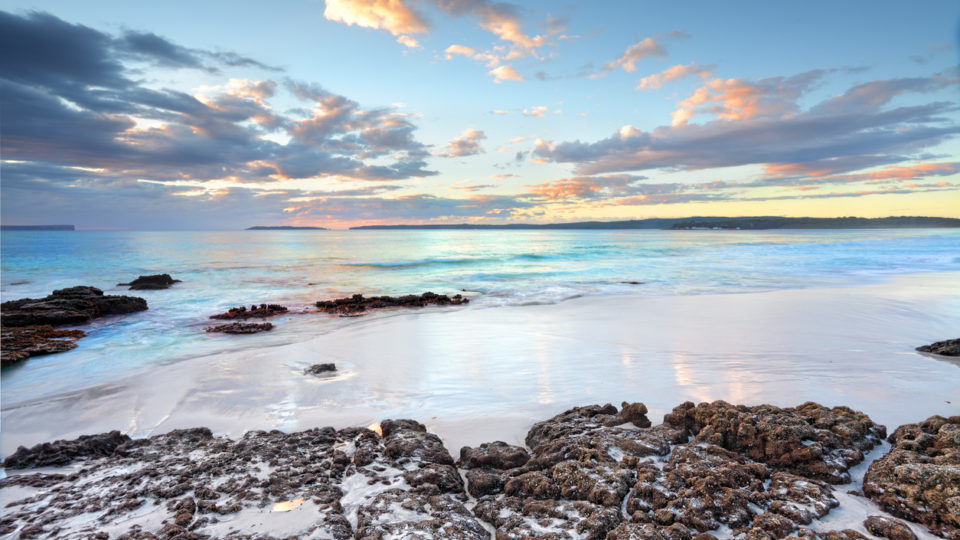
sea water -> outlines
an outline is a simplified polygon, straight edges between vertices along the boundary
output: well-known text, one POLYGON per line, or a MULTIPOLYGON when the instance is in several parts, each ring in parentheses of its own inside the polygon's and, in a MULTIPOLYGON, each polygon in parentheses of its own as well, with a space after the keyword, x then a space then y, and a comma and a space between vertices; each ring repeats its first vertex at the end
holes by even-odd
POLYGON ((307 312, 314 301, 354 294, 463 293, 473 300, 464 309, 496 309, 506 306, 556 303, 583 296, 636 294, 657 296, 750 292, 817 287, 844 287, 876 282, 891 274, 960 270, 960 231, 947 229, 841 231, 588 231, 444 230, 161 232, 99 231, 51 232, 2 232, 1 300, 45 296, 55 289, 79 285, 94 285, 108 294, 131 294, 148 299, 148 312, 101 319, 82 327, 88 334, 74 351, 32 359, 3 371, 2 398, 4 408, 23 401, 101 384, 200 355, 293 342, 359 322, 325 315, 290 316, 276 319, 277 331, 255 336, 229 336, 204 333, 210 316, 237 305, 280 303, 307 312), (130 291, 118 285, 144 274, 168 273, 183 282, 160 291, 130 291))

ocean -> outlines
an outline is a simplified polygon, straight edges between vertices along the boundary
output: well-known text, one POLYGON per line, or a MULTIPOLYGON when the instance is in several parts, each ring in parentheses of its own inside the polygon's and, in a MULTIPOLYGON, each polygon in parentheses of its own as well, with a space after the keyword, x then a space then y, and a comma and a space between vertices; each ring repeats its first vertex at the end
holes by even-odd
POLYGON ((558 304, 578 297, 630 295, 677 296, 856 286, 879 282, 893 275, 960 270, 960 229, 835 231, 586 231, 446 230, 168 232, 89 231, 65 232, 2 232, 2 300, 45 296, 55 289, 78 285, 94 285, 108 294, 126 294, 145 297, 150 307, 146 313, 101 319, 83 327, 89 334, 74 351, 32 359, 3 371, 2 392, 3 407, 103 384, 203 355, 293 343, 379 317, 398 316, 398 311, 349 320, 317 314, 277 318, 275 331, 248 337, 204 334, 208 316, 238 305, 281 303, 297 311, 309 311, 313 302, 352 294, 463 293, 473 298, 468 306, 442 309, 487 310, 515 306, 558 304), (116 285, 144 274, 168 273, 183 282, 161 291, 131 291, 116 285))

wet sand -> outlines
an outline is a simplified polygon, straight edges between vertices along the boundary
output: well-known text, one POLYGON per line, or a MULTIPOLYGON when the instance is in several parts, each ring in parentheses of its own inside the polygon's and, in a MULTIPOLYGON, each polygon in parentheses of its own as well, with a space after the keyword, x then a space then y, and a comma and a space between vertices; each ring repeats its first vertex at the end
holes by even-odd
MULTIPOLYGON (((136 437, 202 425, 234 438, 251 429, 295 430, 325 426, 362 426, 387 418, 416 418, 440 435, 453 453, 462 446, 497 439, 519 444, 531 424, 575 405, 627 401, 646 402, 655 423, 672 407, 685 400, 792 406, 808 401, 858 408, 890 428, 936 415, 960 415, 960 362, 919 354, 913 347, 954 336, 960 329, 960 272, 895 276, 888 281, 856 287, 809 289, 726 295, 585 297, 557 304, 477 309, 433 309, 371 318, 289 345, 256 347, 256 336, 237 336, 237 340, 250 339, 251 349, 198 357, 156 367, 140 375, 112 381, 79 391, 3 403, 0 449, 5 456, 21 445, 118 429, 136 437), (304 367, 321 362, 337 363, 337 376, 320 378, 302 374, 304 367)), ((285 323, 284 331, 312 335, 316 320, 310 317, 285 323)))

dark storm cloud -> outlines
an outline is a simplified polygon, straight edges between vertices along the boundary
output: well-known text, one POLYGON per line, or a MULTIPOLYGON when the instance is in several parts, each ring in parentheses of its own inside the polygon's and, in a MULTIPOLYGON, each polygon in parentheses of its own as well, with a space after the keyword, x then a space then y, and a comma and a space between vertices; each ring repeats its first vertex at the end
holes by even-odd
POLYGON ((158 180, 205 180, 231 177, 240 182, 277 180, 269 175, 291 178, 341 175, 363 180, 396 180, 437 174, 426 169, 427 148, 415 139, 416 126, 404 116, 388 109, 363 109, 358 103, 311 84, 288 81, 281 87, 305 101, 305 109, 284 115, 274 112, 268 102, 280 87, 275 81, 235 81, 201 98, 176 90, 144 87, 136 78, 139 63, 179 69, 198 69, 214 73, 224 66, 275 69, 238 54, 186 48, 153 33, 128 31, 117 38, 82 25, 71 24, 49 14, 34 12, 21 16, 0 12, 0 88, 4 94, 0 109, 4 124, 0 138, 6 159, 56 163, 68 167, 109 168, 111 174, 158 180), (290 136, 294 141, 284 146, 262 136, 271 133, 290 136))

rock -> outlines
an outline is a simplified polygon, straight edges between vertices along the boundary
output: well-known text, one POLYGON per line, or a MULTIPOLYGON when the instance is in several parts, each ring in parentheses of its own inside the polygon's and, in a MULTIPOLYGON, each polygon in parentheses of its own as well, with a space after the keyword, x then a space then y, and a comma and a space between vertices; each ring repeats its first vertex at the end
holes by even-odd
POLYGON ((239 320, 251 318, 265 318, 284 314, 288 312, 288 308, 284 306, 275 304, 260 304, 259 306, 255 305, 251 305, 249 309, 245 306, 235 307, 231 308, 226 312, 210 316, 209 319, 228 320, 239 320))
POLYGON ((488 540, 490 535, 463 504, 447 496, 414 494, 398 489, 391 489, 378 495, 368 504, 362 506, 358 509, 356 538, 369 539, 410 538, 441 538, 457 540, 488 540))
POLYGON ((764 492, 764 482, 770 475, 768 467, 743 456, 716 446, 690 443, 675 447, 663 469, 662 476, 650 467, 639 477, 631 492, 626 509, 633 519, 668 525, 676 522, 696 531, 709 531, 723 524, 735 529, 747 527, 757 514, 754 508, 765 502, 756 493, 764 492))
POLYGON ((497 528, 497 539, 525 539, 529 538, 576 539, 582 538, 594 540, 607 538, 607 533, 618 525, 622 519, 618 509, 605 507, 581 501, 546 500, 526 499, 508 496, 503 498, 485 497, 478 502, 473 511, 480 518, 497 528))
POLYGON ((209 333, 244 334, 252 334, 272 330, 275 326, 271 323, 245 323, 236 322, 207 328, 204 330, 209 333))
POLYGON ((383 451, 386 455, 402 464, 412 460, 445 465, 454 465, 454 461, 440 439, 436 435, 427 432, 426 428, 420 423, 410 420, 384 420, 381 425, 385 447, 383 451))
POLYGON ((460 458, 457 463, 459 467, 467 469, 482 467, 497 469, 510 469, 523 466, 529 459, 529 455, 525 449, 517 446, 513 446, 501 441, 481 444, 478 448, 463 447, 460 452, 460 458))
POLYGON ((128 286, 132 290, 150 290, 167 289, 172 285, 182 281, 173 279, 169 274, 158 274, 154 275, 140 276, 129 283, 121 283, 117 286, 128 286))
POLYGON ((491 469, 468 469, 465 474, 468 483, 467 490, 473 497, 478 498, 488 495, 502 493, 507 481, 507 476, 499 471, 491 469))
POLYGON ((506 482, 504 491, 507 495, 525 498, 544 499, 552 499, 560 497, 560 489, 551 478, 541 472, 535 471, 531 471, 517 476, 506 482))
POLYGON ((35 326, 15 327, 5 327, 0 330, 0 357, 3 367, 26 359, 26 357, 63 352, 76 348, 76 340, 86 336, 86 333, 80 330, 55 330, 51 325, 39 325, 35 326))
MULTIPOLYGON (((236 440, 213 436, 207 428, 180 430, 132 441, 123 436, 116 448, 96 452, 87 436, 65 444, 86 447, 83 465, 63 474, 46 471, 10 475, 0 480, 0 493, 5 505, 0 523, 0 535, 34 528, 33 534, 45 537, 85 538, 98 529, 110 528, 123 538, 226 538, 382 538, 386 537, 489 538, 489 534, 461 502, 466 500, 462 480, 445 449, 431 447, 437 438, 412 420, 384 421, 389 440, 364 428, 322 428, 292 433, 253 431, 236 440), (283 535, 246 519, 270 511, 274 503, 300 500, 300 517, 276 515, 274 523, 284 523, 283 535), (394 458, 387 455, 387 443, 415 440, 394 458), (232 520, 252 528, 227 531, 225 527, 232 520), (151 519, 136 521, 148 504, 151 519), (132 521, 138 528, 126 530, 132 521)), ((37 459, 36 449, 19 451, 16 459, 28 459, 30 465, 63 464, 67 459, 37 459)), ((64 442, 51 443, 58 449, 64 442)))
POLYGON ((304 374, 317 375, 321 375, 325 373, 335 372, 337 371, 336 367, 334 363, 324 363, 322 364, 315 364, 304 370, 304 374))
MULTIPOLYGON (((693 533, 688 529, 682 525, 676 523, 668 527, 663 527, 648 523, 623 523, 616 528, 608 533, 605 540, 690 540, 694 538, 693 533)), ((700 539, 700 535, 696 537, 700 540, 709 540, 706 538, 700 539)))
POLYGON ((643 428, 647 428, 651 427, 651 421, 646 417, 647 409, 643 403, 635 403, 631 404, 626 402, 622 402, 621 409, 613 419, 607 421, 606 425, 617 425, 630 423, 637 427, 643 428))
POLYGON ((892 515, 926 525, 933 533, 949 538, 960 539, 960 416, 949 417, 933 416, 920 423, 901 426, 890 435, 889 440, 893 446, 888 454, 871 463, 864 477, 863 493, 892 515))
POLYGON ((143 298, 124 296, 105 296, 100 289, 87 286, 79 286, 66 289, 56 290, 48 296, 42 299, 27 298, 5 302, 0 306, 2 327, 18 327, 40 325, 61 325, 85 323, 92 319, 108 315, 131 313, 147 309, 147 302, 143 298))
MULTIPOLYGON (((324 428, 292 433, 253 431, 236 440, 213 436, 208 429, 179 430, 135 441, 118 434, 106 434, 109 445, 81 439, 20 450, 8 461, 33 466, 84 461, 64 474, 50 471, 10 475, 0 481, 0 493, 8 502, 0 522, 0 535, 16 531, 42 536, 83 537, 90 522, 107 525, 136 522, 125 537, 223 537, 225 523, 240 523, 280 502, 295 501, 310 519, 284 521, 290 528, 281 536, 346 538, 491 538, 481 520, 496 528, 496 539, 562 538, 680 540, 717 540, 707 531, 744 540, 778 540, 789 536, 812 540, 866 540, 853 530, 821 532, 807 527, 839 505, 828 478, 814 460, 784 460, 781 451, 798 438, 803 448, 819 443, 823 459, 842 471, 852 457, 842 451, 863 448, 876 429, 869 418, 844 408, 829 409, 812 403, 788 410, 769 406, 739 407, 721 403, 678 406, 662 425, 648 428, 643 403, 578 407, 534 425, 527 434, 528 450, 498 441, 461 449, 458 470, 441 440, 421 423, 406 419, 382 421, 380 433, 365 428, 324 428), (137 521, 147 507, 152 514, 149 521, 137 521), (471 511, 463 479, 476 504, 471 511)), ((929 478, 915 469, 946 458, 945 465, 957 463, 951 452, 960 440, 960 420, 934 417, 923 423, 899 428, 891 436, 895 452, 917 454, 910 462, 890 462, 877 470, 895 470, 899 482, 915 481, 893 502, 937 515, 933 530, 953 540, 957 478, 937 469, 929 478)), ((912 540, 894 522, 869 525, 893 540, 912 540)), ((275 530, 236 531, 240 537, 277 535, 275 530)))
POLYGON ((959 338, 932 343, 934 344, 921 346, 916 348, 917 351, 929 353, 946 356, 960 356, 960 338, 959 338))
POLYGON ((846 529, 839 531, 834 531, 820 532, 815 535, 818 540, 868 540, 867 536, 853 529, 846 529))
POLYGON ((443 493, 460 494, 464 493, 464 482, 455 466, 431 463, 421 464, 420 468, 403 473, 403 477, 408 484, 417 491, 433 495, 443 493))
POLYGON ((95 435, 85 435, 73 440, 59 440, 48 443, 42 443, 29 448, 21 446, 16 452, 3 460, 3 468, 19 469, 48 466, 64 466, 80 458, 112 456, 118 447, 132 441, 128 436, 117 431, 95 435))
POLYGON ((366 298, 361 294, 356 294, 352 296, 333 300, 319 301, 315 304, 319 311, 344 316, 350 316, 362 314, 371 309, 377 309, 399 307, 409 308, 414 307, 424 307, 428 305, 458 305, 468 303, 470 300, 457 293, 454 297, 427 292, 420 295, 408 295, 396 297, 386 296, 379 296, 366 298))
POLYGON ((821 479, 835 484, 850 482, 849 468, 863 460, 864 454, 881 441, 886 434, 885 428, 874 423, 864 414, 845 407, 828 408, 809 402, 794 408, 780 408, 768 405, 750 407, 734 406, 722 401, 695 405, 689 402, 675 408, 664 419, 664 423, 686 430, 700 442, 714 444, 730 450, 743 453, 752 459, 810 478, 821 479))
POLYGON ((838 500, 833 496, 832 491, 828 484, 814 480, 807 479, 785 472, 777 472, 772 475, 770 484, 763 498, 767 503, 768 510, 789 518, 797 524, 808 525, 814 520, 826 516, 830 510, 839 506, 838 500))
POLYGON ((898 520, 876 515, 868 517, 864 522, 864 526, 871 534, 891 540, 917 540, 917 537, 906 524, 898 520))

